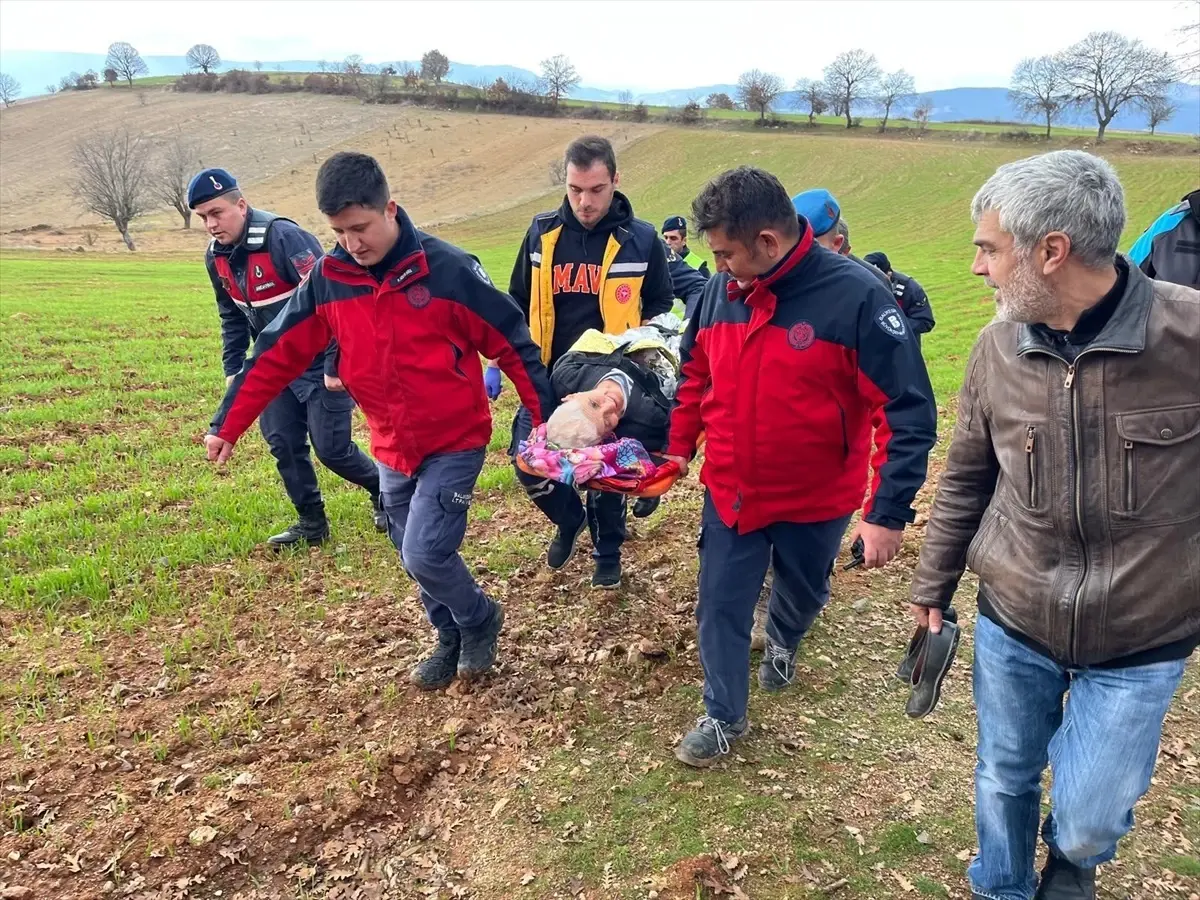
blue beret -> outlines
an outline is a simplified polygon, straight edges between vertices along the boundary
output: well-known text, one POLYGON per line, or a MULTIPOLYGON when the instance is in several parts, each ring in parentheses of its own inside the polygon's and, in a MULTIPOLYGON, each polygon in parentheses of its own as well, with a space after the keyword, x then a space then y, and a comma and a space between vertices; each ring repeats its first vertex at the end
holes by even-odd
POLYGON ((668 231, 677 230, 682 232, 686 232, 687 224, 684 217, 677 215, 666 218, 662 226, 661 232, 664 233, 668 231))
POLYGON ((189 208, 194 208, 199 204, 207 201, 238 188, 236 180, 227 170, 220 168, 208 168, 195 175, 189 183, 187 191, 187 201, 189 208))
POLYGON ((796 195, 792 200, 795 211, 809 221, 815 236, 823 235, 835 226, 840 217, 840 206, 832 194, 827 189, 812 189, 796 195))

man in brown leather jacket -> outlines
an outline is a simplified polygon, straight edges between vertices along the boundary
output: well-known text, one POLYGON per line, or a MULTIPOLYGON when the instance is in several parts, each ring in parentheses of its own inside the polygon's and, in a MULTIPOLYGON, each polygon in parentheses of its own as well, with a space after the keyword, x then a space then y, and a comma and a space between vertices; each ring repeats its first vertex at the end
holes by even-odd
POLYGON ((968 872, 976 900, 1093 900, 1096 866, 1114 857, 1117 840, 1132 828, 1132 807, 1149 787, 1165 715, 1200 631, 1200 291, 1152 280, 1115 252, 1125 219, 1122 187, 1107 162, 1081 151, 1058 151, 1003 165, 974 197, 975 272, 995 291, 997 318, 983 330, 970 355, 953 437, 912 586, 913 615, 936 632, 966 566, 980 577, 973 677, 979 729, 975 803, 979 851, 968 872), (1042 772, 1049 761, 1053 771, 1052 808, 1040 831, 1051 853, 1039 879, 1034 870, 1042 772))

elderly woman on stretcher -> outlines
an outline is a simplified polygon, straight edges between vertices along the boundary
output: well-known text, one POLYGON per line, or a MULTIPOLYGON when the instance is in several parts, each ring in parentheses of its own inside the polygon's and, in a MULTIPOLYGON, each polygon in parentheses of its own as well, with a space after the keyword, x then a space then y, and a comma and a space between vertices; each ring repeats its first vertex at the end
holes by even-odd
POLYGON ((526 473, 580 487, 644 497, 660 497, 679 476, 678 466, 656 455, 665 447, 671 406, 679 373, 679 347, 684 325, 674 314, 666 313, 641 326, 613 336, 589 329, 555 365, 551 373, 552 386, 563 402, 545 423, 519 444, 516 463, 526 473))

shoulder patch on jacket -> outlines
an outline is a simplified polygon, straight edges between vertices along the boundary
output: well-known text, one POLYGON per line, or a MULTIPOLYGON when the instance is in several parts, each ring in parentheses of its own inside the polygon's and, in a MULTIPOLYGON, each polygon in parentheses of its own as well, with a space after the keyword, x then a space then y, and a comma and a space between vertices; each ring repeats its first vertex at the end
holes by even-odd
POLYGON ((903 340, 907 331, 903 316, 898 307, 885 307, 879 309, 875 314, 874 318, 877 325, 890 336, 898 340, 903 340))
POLYGON ((316 255, 310 250, 305 250, 290 256, 290 260, 302 280, 306 278, 316 264, 316 255))
POLYGON ((469 267, 474 274, 482 281, 489 286, 494 286, 492 281, 481 263, 475 259, 469 259, 469 267))

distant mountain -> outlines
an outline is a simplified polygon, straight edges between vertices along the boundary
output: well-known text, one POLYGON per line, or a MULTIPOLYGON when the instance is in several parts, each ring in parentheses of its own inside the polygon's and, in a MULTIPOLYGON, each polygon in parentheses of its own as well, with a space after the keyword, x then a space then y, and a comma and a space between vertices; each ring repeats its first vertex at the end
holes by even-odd
MULTIPOLYGON (((103 70, 105 54, 66 53, 33 51, 6 51, 0 54, 0 70, 15 77, 23 86, 22 96, 28 97, 43 93, 70 71, 103 70)), ((933 103, 932 121, 941 122, 970 120, 1012 122, 1023 119, 1010 104, 1006 87, 962 87, 921 93, 933 103)), ((536 83, 538 74, 524 68, 502 64, 479 65, 452 61, 447 81, 473 85, 503 77, 508 82, 536 83)), ((1165 132, 1200 134, 1200 85, 1175 84, 1172 96, 1178 107, 1175 115, 1158 129, 1165 132)), ((710 93, 724 92, 735 98, 735 84, 715 84, 636 94, 634 99, 652 106, 681 106, 693 99, 702 103, 710 93)), ((150 75, 177 75, 189 70, 184 56, 145 56, 150 75)), ((573 99, 600 102, 618 102, 623 92, 581 85, 571 95, 573 99)), ((1129 106, 1110 124, 1111 129, 1134 131, 1146 130, 1144 114, 1129 106)), ((319 60, 263 60, 264 71, 317 71, 319 60)), ((1094 128, 1094 121, 1086 111, 1075 111, 1061 119, 1060 124, 1094 128)), ((234 68, 253 69, 254 61, 222 60, 222 71, 234 68)), ((776 110, 791 111, 794 92, 785 92, 776 103, 776 110)), ((419 69, 419 60, 385 61, 399 68, 407 64, 419 69)), ((865 107, 858 114, 868 116, 874 113, 865 107)), ((1027 127, 1035 129, 1038 124, 1030 122, 1027 127)))
MULTIPOLYGON (((23 85, 22 96, 27 97, 45 93, 47 85, 56 85, 62 77, 72 71, 82 73, 90 69, 102 73, 106 54, 27 51, 4 51, 0 56, 0 70, 15 77, 23 85)), ((498 76, 509 80, 537 81, 537 75, 529 70, 509 65, 480 65, 452 62, 447 80, 462 84, 472 84, 482 81, 493 82, 498 76)), ((185 56, 162 56, 148 55, 143 57, 151 76, 180 75, 190 70, 185 56)), ((308 72, 317 71, 321 60, 262 60, 263 71, 291 71, 308 72)), ((223 59, 219 70, 242 69, 253 70, 255 61, 223 59)), ((389 63, 398 69, 406 64, 419 69, 420 60, 375 61, 380 64, 389 63)))

